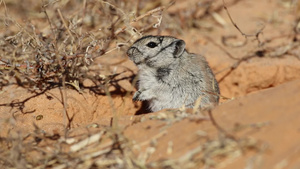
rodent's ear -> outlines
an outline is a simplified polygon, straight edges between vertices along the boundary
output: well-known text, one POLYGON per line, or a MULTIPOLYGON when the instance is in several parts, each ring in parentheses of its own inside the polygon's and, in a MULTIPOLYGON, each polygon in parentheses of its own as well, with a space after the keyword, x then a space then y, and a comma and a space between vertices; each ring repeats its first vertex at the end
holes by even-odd
POLYGON ((180 56, 181 56, 184 51, 185 47, 185 42, 183 40, 179 40, 175 42, 175 48, 174 53, 173 53, 175 58, 179 57, 180 56))

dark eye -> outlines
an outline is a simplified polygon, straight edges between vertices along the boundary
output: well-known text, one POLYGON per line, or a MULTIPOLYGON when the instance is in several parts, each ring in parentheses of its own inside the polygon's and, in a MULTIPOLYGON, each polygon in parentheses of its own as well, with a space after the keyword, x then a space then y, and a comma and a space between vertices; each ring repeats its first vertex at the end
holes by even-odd
POLYGON ((146 45, 151 48, 154 48, 158 45, 154 42, 150 42, 146 45))

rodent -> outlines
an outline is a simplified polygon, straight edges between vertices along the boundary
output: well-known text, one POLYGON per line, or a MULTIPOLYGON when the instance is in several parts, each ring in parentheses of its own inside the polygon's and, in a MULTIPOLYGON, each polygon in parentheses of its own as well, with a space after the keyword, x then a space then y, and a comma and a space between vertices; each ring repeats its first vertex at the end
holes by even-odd
POLYGON ((191 53, 186 50, 184 41, 170 36, 156 36, 148 35, 150 36, 145 36, 135 41, 132 46, 128 49, 127 54, 132 61, 136 64, 139 69, 138 76, 138 90, 133 97, 134 102, 138 100, 142 101, 149 100, 149 108, 153 111, 158 111, 167 108, 179 108, 184 105, 189 108, 191 108, 195 105, 195 101, 201 96, 200 108, 204 108, 215 105, 219 102, 219 87, 214 75, 206 60, 203 56, 191 53))

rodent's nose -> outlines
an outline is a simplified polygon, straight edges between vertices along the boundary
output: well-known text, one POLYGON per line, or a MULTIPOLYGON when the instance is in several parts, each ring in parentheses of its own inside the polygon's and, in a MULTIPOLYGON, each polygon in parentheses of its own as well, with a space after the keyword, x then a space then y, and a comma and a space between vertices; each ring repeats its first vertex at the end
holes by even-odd
POLYGON ((127 54, 130 58, 131 57, 136 49, 135 47, 131 47, 127 50, 127 54))

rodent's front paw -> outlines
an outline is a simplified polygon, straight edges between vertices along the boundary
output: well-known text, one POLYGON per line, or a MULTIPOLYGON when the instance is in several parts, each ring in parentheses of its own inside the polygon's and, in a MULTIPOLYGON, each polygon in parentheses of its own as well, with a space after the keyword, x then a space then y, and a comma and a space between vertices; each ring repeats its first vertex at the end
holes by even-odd
POLYGON ((139 101, 140 100, 139 97, 142 92, 141 91, 137 91, 137 93, 136 91, 132 99, 134 101, 139 101))
POLYGON ((151 90, 139 90, 136 92, 135 93, 133 97, 133 100, 136 101, 140 101, 149 100, 155 98, 155 96, 151 90))

